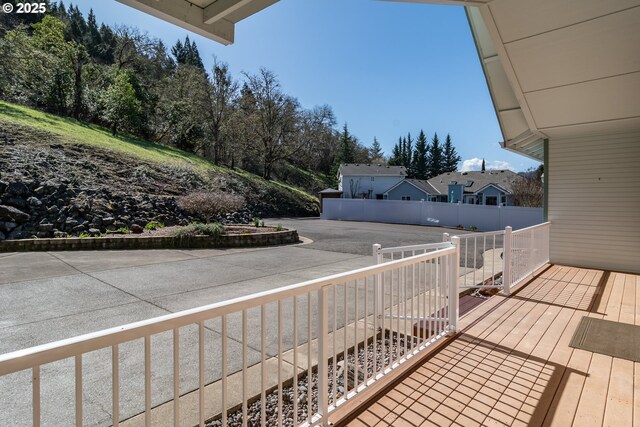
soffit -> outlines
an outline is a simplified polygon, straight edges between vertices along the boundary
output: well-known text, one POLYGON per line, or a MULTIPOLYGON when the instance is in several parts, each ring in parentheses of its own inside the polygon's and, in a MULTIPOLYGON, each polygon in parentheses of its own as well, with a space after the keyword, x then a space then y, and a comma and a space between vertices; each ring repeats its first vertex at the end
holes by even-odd
POLYGON ((235 24, 261 10, 277 2, 279 0, 116 0, 122 3, 161 19, 226 45, 233 43, 234 39, 235 24))

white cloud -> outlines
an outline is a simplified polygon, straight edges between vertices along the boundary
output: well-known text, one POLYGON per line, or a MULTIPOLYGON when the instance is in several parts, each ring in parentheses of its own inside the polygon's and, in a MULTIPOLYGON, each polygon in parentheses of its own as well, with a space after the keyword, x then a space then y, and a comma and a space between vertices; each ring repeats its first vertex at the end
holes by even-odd
MULTIPOLYGON (((474 171, 480 171, 482 166, 482 159, 478 158, 471 158, 473 159, 464 160, 460 169, 461 172, 474 171)), ((498 169, 503 170, 507 169, 510 170, 514 170, 514 167, 509 163, 505 161, 495 160, 493 161, 486 161, 485 166, 487 170, 492 169, 498 169)))

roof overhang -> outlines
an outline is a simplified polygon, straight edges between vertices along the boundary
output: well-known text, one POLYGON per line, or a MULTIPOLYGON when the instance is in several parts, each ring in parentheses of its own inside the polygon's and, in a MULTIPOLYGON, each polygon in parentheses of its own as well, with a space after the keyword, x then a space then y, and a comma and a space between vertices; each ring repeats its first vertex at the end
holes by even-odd
POLYGON ((587 1, 583 0, 386 0, 422 3, 464 5, 504 139, 501 144, 504 148, 537 160, 543 161, 545 140, 608 135, 640 131, 640 6, 640 0, 587 1))
POLYGON ((235 24, 261 10, 277 2, 279 0, 117 0, 119 2, 208 38, 226 45, 233 44, 235 24))

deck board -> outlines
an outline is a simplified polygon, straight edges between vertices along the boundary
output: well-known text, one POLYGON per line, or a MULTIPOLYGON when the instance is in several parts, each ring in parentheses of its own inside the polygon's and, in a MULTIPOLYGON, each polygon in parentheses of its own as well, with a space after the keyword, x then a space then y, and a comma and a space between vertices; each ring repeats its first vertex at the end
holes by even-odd
POLYGON ((557 426, 640 425, 640 364, 625 360, 572 348, 568 345, 581 318, 587 316, 640 325, 640 276, 561 266, 551 266, 509 297, 497 295, 470 311, 460 322, 462 333, 453 341, 415 369, 405 378, 342 425, 365 426, 418 426, 427 425, 446 426, 537 425, 557 426))

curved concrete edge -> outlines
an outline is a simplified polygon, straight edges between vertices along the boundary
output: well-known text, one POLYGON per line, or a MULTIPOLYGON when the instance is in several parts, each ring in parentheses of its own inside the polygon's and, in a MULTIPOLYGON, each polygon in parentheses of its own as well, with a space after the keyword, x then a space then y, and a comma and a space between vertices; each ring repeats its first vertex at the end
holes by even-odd
POLYGON ((189 249, 254 247, 271 246, 300 243, 296 229, 264 233, 221 235, 217 240, 208 236, 180 237, 165 236, 161 237, 147 236, 134 238, 126 237, 65 238, 49 239, 29 239, 0 241, 0 252, 49 251, 92 250, 143 249, 189 249))

